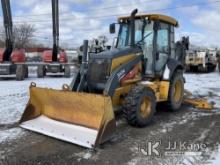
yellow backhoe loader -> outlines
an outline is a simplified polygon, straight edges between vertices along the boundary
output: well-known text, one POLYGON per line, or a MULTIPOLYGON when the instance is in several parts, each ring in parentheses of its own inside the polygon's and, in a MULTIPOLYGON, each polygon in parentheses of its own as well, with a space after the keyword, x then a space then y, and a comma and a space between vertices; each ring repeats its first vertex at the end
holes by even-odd
MULTIPOLYGON (((181 42, 174 43, 174 29, 178 26, 178 22, 174 19, 165 15, 155 14, 136 15, 137 8, 128 16, 118 18, 119 30, 117 42, 114 48, 110 50, 88 56, 87 58, 87 42, 84 43, 84 54, 81 67, 75 78, 70 85, 64 85, 62 90, 56 90, 36 87, 36 84, 32 83, 30 87, 30 100, 20 121, 21 127, 56 138, 90 148, 95 147, 111 138, 116 128, 115 115, 115 111, 121 110, 130 125, 138 127, 143 127, 149 124, 154 116, 156 104, 162 102, 166 104, 166 108, 170 110, 175 111, 179 109, 183 102, 184 96, 184 81, 183 74, 184 68, 183 63, 186 50, 189 44, 188 38, 183 38, 181 42)), ((115 24, 110 24, 110 33, 115 33, 115 24)))

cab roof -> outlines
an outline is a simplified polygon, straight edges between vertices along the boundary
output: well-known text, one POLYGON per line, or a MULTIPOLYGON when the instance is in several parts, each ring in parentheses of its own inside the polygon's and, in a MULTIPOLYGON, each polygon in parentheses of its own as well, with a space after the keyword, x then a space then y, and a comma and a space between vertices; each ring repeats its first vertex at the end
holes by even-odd
MULTIPOLYGON (((178 27, 178 21, 173 18, 172 17, 160 14, 137 14, 135 17, 135 19, 144 18, 148 18, 150 20, 157 20, 162 21, 169 24, 174 25, 176 27, 178 27)), ((130 19, 130 16, 121 16, 123 17, 119 17, 118 20, 119 22, 122 21, 130 19)))

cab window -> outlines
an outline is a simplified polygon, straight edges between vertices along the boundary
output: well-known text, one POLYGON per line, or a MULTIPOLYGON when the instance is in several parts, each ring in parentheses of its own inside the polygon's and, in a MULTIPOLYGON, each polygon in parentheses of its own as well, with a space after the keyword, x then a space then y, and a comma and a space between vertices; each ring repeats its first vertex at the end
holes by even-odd
POLYGON ((169 49, 169 26, 167 24, 161 23, 160 26, 159 30, 158 28, 157 39, 157 51, 160 53, 168 53, 169 49))

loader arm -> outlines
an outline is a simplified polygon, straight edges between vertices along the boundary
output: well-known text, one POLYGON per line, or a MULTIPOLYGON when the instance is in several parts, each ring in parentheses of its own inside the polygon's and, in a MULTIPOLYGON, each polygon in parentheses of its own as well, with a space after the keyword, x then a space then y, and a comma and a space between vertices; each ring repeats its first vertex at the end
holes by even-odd
POLYGON ((11 13, 10 0, 1 0, 2 6, 3 16, 5 32, 5 42, 6 48, 3 54, 3 61, 10 61, 10 57, 12 53, 13 49, 13 26, 11 13))
POLYGON ((58 57, 59 43, 59 4, 58 0, 51 0, 52 4, 52 16, 53 32, 53 44, 52 57, 52 61, 54 62, 58 60, 57 55, 58 57))

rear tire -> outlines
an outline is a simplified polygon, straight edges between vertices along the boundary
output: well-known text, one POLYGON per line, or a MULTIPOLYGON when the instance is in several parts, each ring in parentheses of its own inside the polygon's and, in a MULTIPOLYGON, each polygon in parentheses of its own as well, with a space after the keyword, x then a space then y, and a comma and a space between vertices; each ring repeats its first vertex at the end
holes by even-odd
POLYGON ((65 66, 64 71, 64 76, 67 78, 69 78, 71 73, 70 68, 70 66, 65 66))
POLYGON ((25 74, 25 66, 23 65, 17 65, 16 70, 16 79, 17 81, 21 81, 24 80, 26 72, 25 74))
POLYGON ((199 65, 198 68, 198 72, 205 72, 206 68, 205 68, 201 65, 199 65))
POLYGON ((123 114, 127 121, 130 125, 139 127, 143 127, 151 123, 153 116, 155 112, 156 104, 156 100, 154 92, 149 88, 142 86, 135 86, 135 87, 131 89, 131 90, 125 99, 123 111, 123 114))
POLYGON ((37 77, 39 78, 43 78, 45 75, 45 66, 41 65, 39 65, 37 69, 37 77))
POLYGON ((211 65, 210 70, 210 72, 215 72, 216 70, 216 65, 211 65))
POLYGON ((172 77, 170 82, 170 86, 169 89, 167 105, 169 110, 173 111, 177 111, 181 106, 183 101, 184 91, 184 80, 182 71, 177 71, 172 77))

